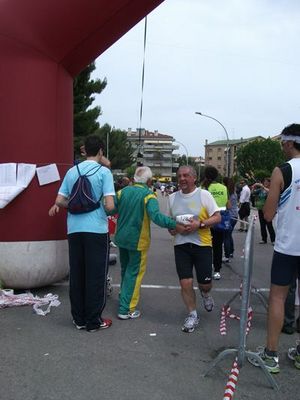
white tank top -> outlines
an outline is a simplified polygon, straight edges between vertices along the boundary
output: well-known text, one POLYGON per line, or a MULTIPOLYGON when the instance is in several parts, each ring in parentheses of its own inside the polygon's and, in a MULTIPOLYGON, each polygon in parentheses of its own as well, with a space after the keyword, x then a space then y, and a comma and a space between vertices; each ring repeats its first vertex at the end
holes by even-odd
POLYGON ((280 196, 277 213, 278 212, 277 226, 276 239, 274 249, 278 252, 289 255, 298 256, 300 255, 300 158, 295 158, 287 162, 291 165, 292 173, 292 177, 290 186, 284 190, 284 191, 280 196))

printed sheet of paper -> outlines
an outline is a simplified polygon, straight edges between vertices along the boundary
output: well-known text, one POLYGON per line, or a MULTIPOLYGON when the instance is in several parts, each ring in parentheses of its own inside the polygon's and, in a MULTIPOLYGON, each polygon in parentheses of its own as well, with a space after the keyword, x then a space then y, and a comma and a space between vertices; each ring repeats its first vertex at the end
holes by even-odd
POLYGON ((9 203, 25 189, 24 187, 13 186, 9 186, 3 187, 5 186, 0 186, 0 209, 4 208, 8 203, 9 203))
POLYGON ((41 167, 36 168, 39 184, 40 186, 44 185, 60 180, 60 177, 56 164, 49 164, 49 165, 41 167))
POLYGON ((0 186, 14 186, 16 185, 17 175, 17 164, 15 163, 2 163, 4 164, 0 164, 0 186))
POLYGON ((36 165, 34 164, 32 164, 18 163, 17 176, 17 186, 20 186, 27 187, 33 178, 35 174, 36 169, 36 165))
POLYGON ((34 176, 36 168, 36 164, 12 163, 4 163, 0 165, 0 209, 4 208, 8 204, 26 188, 27 188, 34 176))

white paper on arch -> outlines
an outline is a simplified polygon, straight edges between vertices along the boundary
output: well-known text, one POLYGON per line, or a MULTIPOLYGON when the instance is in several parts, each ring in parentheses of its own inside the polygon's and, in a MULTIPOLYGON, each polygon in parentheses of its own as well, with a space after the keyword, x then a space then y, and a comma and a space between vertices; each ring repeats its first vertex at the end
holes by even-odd
POLYGON ((0 209, 4 208, 8 204, 25 189, 26 189, 32 180, 35 174, 36 168, 36 164, 16 163, 2 163, 0 166, 0 209))
POLYGON ((44 185, 60 180, 60 176, 56 164, 50 164, 48 165, 36 168, 37 175, 39 183, 40 186, 44 185))

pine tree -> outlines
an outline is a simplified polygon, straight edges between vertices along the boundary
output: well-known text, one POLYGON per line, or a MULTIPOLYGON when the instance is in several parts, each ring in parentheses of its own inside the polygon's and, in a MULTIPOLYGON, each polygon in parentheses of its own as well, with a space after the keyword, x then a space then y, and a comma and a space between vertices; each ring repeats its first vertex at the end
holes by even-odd
POLYGON ((73 85, 73 93, 74 99, 73 103, 74 111, 74 151, 77 156, 80 154, 79 148, 86 136, 95 133, 99 128, 98 118, 101 114, 101 108, 98 106, 91 108, 91 106, 95 98, 92 94, 99 94, 103 91, 107 84, 106 77, 101 82, 100 78, 95 80, 91 79, 91 73, 96 69, 95 62, 93 62, 86 67, 74 80, 73 85))

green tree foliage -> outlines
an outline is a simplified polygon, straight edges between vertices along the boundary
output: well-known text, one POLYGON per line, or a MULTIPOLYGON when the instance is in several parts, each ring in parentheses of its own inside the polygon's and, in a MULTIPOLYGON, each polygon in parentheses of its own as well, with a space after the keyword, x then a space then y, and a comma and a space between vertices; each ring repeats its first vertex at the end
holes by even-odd
POLYGON ((133 156, 132 158, 133 151, 132 147, 130 143, 127 138, 127 132, 117 129, 112 129, 109 124, 105 124, 100 128, 96 132, 100 137, 102 141, 105 145, 105 149, 107 150, 107 140, 108 142, 108 157, 111 162, 112 169, 119 169, 124 170, 132 165, 133 161, 133 156))
POLYGON ((273 169, 284 161, 284 155, 281 148, 280 143, 269 138, 268 139, 258 140, 253 141, 242 147, 237 151, 237 159, 236 157, 237 167, 240 176, 246 177, 250 179, 257 179, 261 178, 261 175, 267 176, 271 175, 273 169))
POLYGON ((74 147, 76 156, 80 154, 79 148, 86 136, 95 133, 99 127, 97 120, 101 113, 101 108, 97 106, 91 109, 91 105, 96 98, 92 95, 101 93, 107 84, 106 79, 102 80, 98 79, 95 80, 91 79, 91 73, 96 69, 94 61, 84 69, 73 81, 73 94, 74 98, 73 102, 74 112, 74 147))

